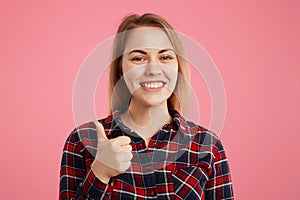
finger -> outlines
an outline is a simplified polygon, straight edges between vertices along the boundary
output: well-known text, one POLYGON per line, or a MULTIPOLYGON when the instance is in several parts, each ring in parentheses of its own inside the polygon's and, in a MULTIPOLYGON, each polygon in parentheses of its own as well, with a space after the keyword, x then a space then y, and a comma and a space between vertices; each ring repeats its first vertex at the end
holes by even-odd
POLYGON ((127 136, 120 136, 116 138, 110 140, 112 143, 113 144, 116 146, 120 147, 125 145, 129 145, 131 141, 131 139, 127 136))
POLYGON ((115 158, 119 161, 119 163, 130 161, 133 157, 133 154, 130 152, 125 152, 117 154, 115 158))
POLYGON ((129 170, 130 164, 131 166, 131 161, 125 161, 127 162, 123 162, 121 166, 119 167, 119 171, 120 173, 124 173, 128 168, 129 170))
POLYGON ((126 162, 131 161, 133 157, 133 154, 131 153, 127 153, 127 154, 123 156, 122 160, 126 162))
POLYGON ((121 150, 125 152, 131 152, 132 151, 132 147, 129 143, 129 145, 124 145, 120 147, 121 150))
POLYGON ((105 140, 103 139, 108 140, 108 138, 106 136, 104 128, 102 124, 98 121, 94 121, 93 123, 95 124, 97 132, 98 140, 98 141, 105 140))

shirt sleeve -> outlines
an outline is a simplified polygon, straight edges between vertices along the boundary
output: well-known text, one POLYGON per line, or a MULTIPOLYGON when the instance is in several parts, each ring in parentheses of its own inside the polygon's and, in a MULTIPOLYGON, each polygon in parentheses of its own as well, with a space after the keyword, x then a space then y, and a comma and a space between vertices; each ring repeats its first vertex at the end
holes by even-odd
POLYGON ((60 175, 60 183, 59 200, 69 200, 74 199, 78 200, 95 199, 109 199, 110 195, 112 191, 112 186, 104 183, 99 180, 92 171, 90 167, 86 168, 86 162, 84 145, 80 145, 80 141, 78 138, 77 132, 73 131, 68 138, 64 146, 61 164, 60 175))
POLYGON ((213 149, 214 158, 210 171, 210 173, 208 181, 206 185, 205 192, 205 200, 230 200, 234 199, 233 194, 232 184, 230 171, 227 157, 226 156, 224 149, 219 139, 216 143, 214 148, 213 149))

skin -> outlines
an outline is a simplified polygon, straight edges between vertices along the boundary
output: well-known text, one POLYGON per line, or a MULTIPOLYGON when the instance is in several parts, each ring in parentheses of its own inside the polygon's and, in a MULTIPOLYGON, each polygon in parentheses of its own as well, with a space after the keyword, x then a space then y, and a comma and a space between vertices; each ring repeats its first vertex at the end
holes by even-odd
POLYGON ((161 29, 152 27, 142 27, 142 28, 131 30, 129 38, 127 42, 125 52, 123 56, 122 63, 123 75, 126 83, 132 95, 128 111, 121 115, 122 122, 143 137, 147 147, 149 140, 149 138, 155 134, 157 130, 170 120, 170 118, 167 107, 167 100, 171 95, 175 88, 178 74, 178 62, 172 45, 166 34, 161 29), (163 82, 164 84, 161 89, 155 90, 148 89, 140 84, 143 83, 154 83, 158 83, 163 82))
MULTIPOLYGON (((120 116, 123 123, 133 130, 143 138, 147 147, 150 139, 164 124, 169 122, 171 118, 168 112, 167 104, 167 100, 171 95, 175 88, 178 74, 178 62, 172 45, 166 34, 160 28, 148 27, 143 27, 131 30, 126 46, 122 61, 122 65, 123 75, 127 86, 132 94, 130 104, 128 110, 120 116)), ((104 183, 109 183, 109 178, 125 172, 130 166, 130 161, 132 157, 130 141, 130 137, 122 136, 109 140, 107 139, 102 125, 97 120, 94 123, 97 129, 98 139, 98 146, 96 158, 92 164, 92 169, 96 176, 104 183), (106 155, 110 155, 108 160, 106 155)))

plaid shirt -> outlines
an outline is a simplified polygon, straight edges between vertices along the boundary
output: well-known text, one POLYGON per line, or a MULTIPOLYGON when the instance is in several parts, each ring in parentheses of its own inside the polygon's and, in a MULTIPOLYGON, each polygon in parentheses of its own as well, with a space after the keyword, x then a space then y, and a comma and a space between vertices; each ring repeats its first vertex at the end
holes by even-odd
POLYGON ((129 136, 131 139, 133 157, 131 166, 126 172, 117 176, 111 178, 108 184, 101 182, 95 175, 91 169, 91 165, 96 154, 97 148, 97 134, 95 126, 92 122, 81 125, 72 131, 65 144, 62 159, 60 175, 60 192, 59 199, 129 199, 186 199, 190 200, 201 199, 222 200, 233 199, 232 183, 227 159, 225 152, 221 143, 217 136, 206 129, 185 120, 178 112, 174 111, 171 115, 173 119, 171 123, 163 126, 151 139, 147 148, 143 139, 130 129, 123 124, 120 120, 118 111, 106 118, 98 121, 103 124, 106 134, 109 139, 124 135, 129 136))

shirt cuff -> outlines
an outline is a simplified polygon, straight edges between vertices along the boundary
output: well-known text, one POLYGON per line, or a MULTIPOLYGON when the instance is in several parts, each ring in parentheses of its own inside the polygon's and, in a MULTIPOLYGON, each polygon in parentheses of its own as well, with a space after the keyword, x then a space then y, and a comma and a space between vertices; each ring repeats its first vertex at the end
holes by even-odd
POLYGON ((99 180, 90 168, 89 170, 84 181, 83 180, 82 186, 83 192, 89 197, 91 197, 95 199, 109 199, 109 198, 112 193, 113 187, 111 182, 111 180, 109 184, 106 184, 99 180))

